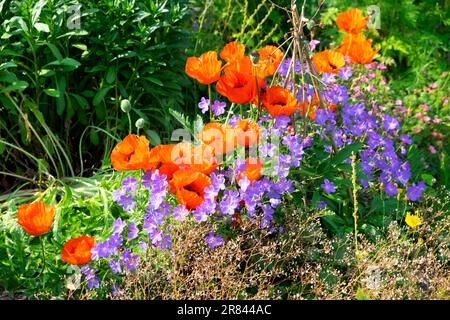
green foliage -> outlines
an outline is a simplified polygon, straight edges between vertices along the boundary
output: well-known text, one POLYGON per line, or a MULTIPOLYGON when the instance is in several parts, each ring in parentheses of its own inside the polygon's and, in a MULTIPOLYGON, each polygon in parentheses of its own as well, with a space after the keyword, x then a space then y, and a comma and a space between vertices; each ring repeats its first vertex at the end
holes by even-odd
POLYGON ((393 83, 393 87, 397 89, 403 87, 423 85, 432 81, 449 68, 447 60, 448 52, 448 27, 450 23, 448 15, 448 1, 421 1, 407 0, 391 1, 387 0, 377 1, 364 0, 356 2, 351 0, 335 1, 324 1, 325 7, 321 15, 321 24, 327 27, 324 31, 319 29, 316 38, 323 40, 321 45, 328 46, 332 40, 338 43, 337 38, 342 37, 337 30, 330 30, 328 26, 335 25, 335 18, 338 13, 353 7, 361 9, 368 16, 367 8, 372 5, 379 6, 380 22, 380 29, 370 29, 369 31, 376 47, 381 47, 379 60, 391 66, 393 72, 389 76, 396 80, 402 80, 402 82, 397 81, 393 83), (328 37, 329 40, 322 39, 328 37))
MULTIPOLYGON (((152 131, 153 143, 173 129, 168 108, 181 111, 190 100, 183 87, 189 83, 184 75, 184 48, 189 47, 187 32, 184 28, 187 9, 183 2, 175 1, 43 1, 22 0, 2 2, 0 34, 0 138, 20 147, 2 154, 0 170, 32 178, 37 170, 36 164, 27 154, 46 162, 48 173, 60 177, 79 174, 85 174, 74 160, 80 157, 86 161, 84 167, 97 166, 102 159, 107 158, 114 142, 109 136, 97 131, 92 131, 81 141, 81 135, 88 126, 103 128, 114 137, 123 137, 128 131, 128 116, 120 111, 119 105, 122 98, 130 99, 133 108, 131 112, 132 121, 142 117, 148 125, 145 129, 152 131)), ((4 180, 2 185, 9 186, 8 181, 4 180)))

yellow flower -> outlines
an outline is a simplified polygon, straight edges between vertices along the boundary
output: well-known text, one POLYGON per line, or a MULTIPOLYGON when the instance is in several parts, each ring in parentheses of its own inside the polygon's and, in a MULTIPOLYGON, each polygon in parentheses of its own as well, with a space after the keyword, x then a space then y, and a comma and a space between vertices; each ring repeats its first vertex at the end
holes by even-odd
POLYGON ((405 221, 408 226, 414 229, 420 225, 421 224, 421 220, 419 216, 415 215, 412 215, 408 213, 405 218, 405 221))

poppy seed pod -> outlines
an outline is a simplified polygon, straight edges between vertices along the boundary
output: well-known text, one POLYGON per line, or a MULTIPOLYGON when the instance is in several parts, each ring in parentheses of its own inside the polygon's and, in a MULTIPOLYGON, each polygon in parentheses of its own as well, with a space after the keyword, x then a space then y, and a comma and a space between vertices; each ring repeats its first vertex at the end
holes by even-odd
POLYGON ((125 99, 123 99, 120 104, 120 106, 121 110, 125 113, 127 113, 131 111, 131 104, 129 100, 125 99))

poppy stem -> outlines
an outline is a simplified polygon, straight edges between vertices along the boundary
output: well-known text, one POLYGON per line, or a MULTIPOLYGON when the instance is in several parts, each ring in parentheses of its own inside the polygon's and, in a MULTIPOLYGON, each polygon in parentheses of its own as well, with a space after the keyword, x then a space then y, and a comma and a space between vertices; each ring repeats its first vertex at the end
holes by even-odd
POLYGON ((42 237, 40 237, 41 250, 42 254, 43 262, 43 271, 47 270, 46 269, 46 263, 45 250, 44 241, 42 237))
POLYGON ((129 123, 129 134, 133 133, 132 132, 132 126, 131 117, 129 112, 127 112, 128 119, 129 123))
POLYGON ((211 106, 212 106, 212 99, 211 84, 209 84, 208 87, 208 96, 209 100, 208 101, 208 105, 210 113, 210 120, 211 122, 213 118, 213 114, 211 106))

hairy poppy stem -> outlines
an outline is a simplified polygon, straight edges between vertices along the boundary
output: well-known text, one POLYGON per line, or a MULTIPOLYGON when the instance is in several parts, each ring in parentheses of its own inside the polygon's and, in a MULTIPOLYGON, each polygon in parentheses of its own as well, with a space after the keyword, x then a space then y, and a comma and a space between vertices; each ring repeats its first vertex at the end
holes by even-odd
POLYGON ((133 133, 132 132, 132 125, 130 113, 129 112, 127 113, 129 124, 129 134, 133 133))
POLYGON ((40 237, 41 250, 42 254, 43 262, 43 271, 47 270, 46 269, 46 263, 45 250, 44 241, 42 237, 40 237))
POLYGON ((210 120, 211 122, 213 118, 213 114, 211 106, 212 106, 212 97, 211 84, 209 84, 208 87, 208 106, 210 114, 210 120))

